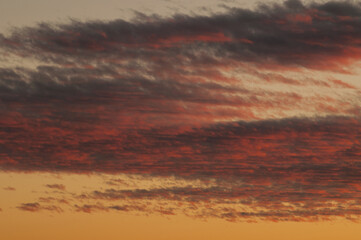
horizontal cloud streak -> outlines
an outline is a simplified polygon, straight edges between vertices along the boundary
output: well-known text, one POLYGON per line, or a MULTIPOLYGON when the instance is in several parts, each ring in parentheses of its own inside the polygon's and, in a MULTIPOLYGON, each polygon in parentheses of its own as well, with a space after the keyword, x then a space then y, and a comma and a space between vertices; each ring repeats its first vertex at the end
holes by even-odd
POLYGON ((257 180, 274 177, 280 179, 282 175, 288 175, 292 173, 305 177, 310 174, 309 180, 330 179, 342 181, 357 181, 358 160, 361 153, 360 142, 360 119, 350 118, 334 117, 321 119, 292 119, 249 122, 238 122, 226 124, 216 124, 209 127, 188 129, 158 128, 114 132, 100 136, 84 129, 74 128, 80 132, 71 129, 57 140, 51 132, 22 128, 13 130, 10 139, 3 135, 2 164, 3 169, 44 170, 89 171, 148 173, 215 176, 219 175, 228 176, 236 176, 240 174, 245 178, 257 180), (24 135, 31 136, 32 142, 26 145, 23 144, 24 135), (70 136, 75 134, 79 135, 78 139, 70 136))
POLYGON ((53 189, 62 190, 60 191, 65 191, 66 188, 65 185, 61 184, 47 184, 46 187, 53 189))
POLYGON ((19 206, 17 208, 24 211, 32 212, 36 212, 44 210, 50 211, 54 211, 59 213, 64 211, 59 207, 54 205, 49 205, 45 206, 38 204, 40 203, 34 202, 36 203, 23 203, 19 206))
POLYGON ((128 59, 140 56, 149 60, 153 58, 166 57, 181 60, 185 58, 207 64, 211 64, 219 57, 242 61, 260 62, 266 65, 282 64, 292 66, 292 65, 331 70, 339 68, 346 62, 360 57, 359 45, 360 39, 360 32, 357 27, 360 23, 361 9, 359 3, 343 2, 336 2, 316 3, 305 5, 296 0, 290 0, 278 5, 261 5, 258 9, 254 10, 231 8, 227 13, 208 16, 195 16, 177 15, 168 19, 149 17, 147 22, 140 20, 133 22, 118 20, 107 22, 94 22, 86 23, 76 22, 66 25, 53 26, 44 23, 35 28, 20 29, 8 37, 2 36, 2 45, 8 49, 30 54, 36 53, 50 60, 59 59, 66 61, 73 57, 90 59, 113 56, 118 59, 128 59))

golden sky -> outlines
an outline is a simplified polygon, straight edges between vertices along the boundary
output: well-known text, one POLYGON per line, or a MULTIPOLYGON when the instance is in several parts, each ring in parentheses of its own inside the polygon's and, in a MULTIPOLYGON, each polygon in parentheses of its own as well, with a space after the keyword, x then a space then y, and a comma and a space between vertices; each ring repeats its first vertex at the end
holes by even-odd
MULTIPOLYGON (((338 239, 343 238, 353 240, 358 240, 361 233, 359 223, 345 220, 306 222, 270 222, 260 221, 256 223, 236 222, 231 222, 216 218, 202 219, 187 217, 183 215, 177 215, 143 214, 127 212, 110 212, 96 211, 92 213, 76 212, 71 211, 69 205, 63 204, 64 212, 57 212, 44 210, 37 212, 20 211, 14 207, 25 201, 32 202, 37 201, 41 197, 56 196, 54 197, 65 196, 45 186, 47 182, 66 186, 67 196, 69 192, 79 193, 104 186, 104 182, 114 178, 114 175, 98 175, 59 174, 39 173, 34 174, 26 173, 0 173, 0 179, 2 184, 0 204, 4 209, 1 215, 0 222, 2 235, 8 239, 52 239, 56 240, 67 239, 115 239, 124 238, 132 240, 139 239, 201 239, 235 239, 244 238, 257 240, 262 239, 293 239, 297 240, 310 239, 338 239), (15 190, 7 190, 10 184, 15 190)), ((127 179, 126 175, 117 175, 118 179, 127 179)), ((142 180, 149 185, 151 181, 142 180)))

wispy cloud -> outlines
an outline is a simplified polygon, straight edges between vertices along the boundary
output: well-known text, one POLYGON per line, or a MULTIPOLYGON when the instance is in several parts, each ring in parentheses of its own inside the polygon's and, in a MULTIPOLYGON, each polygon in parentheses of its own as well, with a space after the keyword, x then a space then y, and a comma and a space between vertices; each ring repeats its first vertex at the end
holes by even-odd
POLYGON ((66 188, 65 185, 61 184, 47 184, 46 187, 59 190, 64 191, 65 191, 66 188))
POLYGON ((44 210, 50 211, 54 211, 59 213, 63 211, 60 207, 53 205, 48 205, 44 206, 36 202, 32 203, 23 203, 19 206, 17 208, 24 211, 35 212, 41 211, 44 210))

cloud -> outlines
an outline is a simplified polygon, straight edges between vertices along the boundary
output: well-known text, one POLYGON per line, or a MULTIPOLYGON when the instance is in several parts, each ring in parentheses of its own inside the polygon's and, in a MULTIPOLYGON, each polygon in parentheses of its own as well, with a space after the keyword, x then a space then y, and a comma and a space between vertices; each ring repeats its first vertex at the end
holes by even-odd
MULTIPOLYGON (((134 211, 147 213, 151 213, 152 211, 151 209, 147 208, 144 204, 140 205, 133 204, 129 205, 115 205, 105 206, 102 204, 98 203, 96 204, 92 204, 74 205, 75 209, 75 211, 79 212, 90 213, 102 211, 106 211, 106 212, 111 210, 116 211, 125 212, 134 211)), ((164 212, 158 211, 161 213, 166 215, 167 211, 162 211, 164 212)), ((168 215, 171 215, 170 211, 169 213, 168 211, 168 215)))
POLYGON ((65 185, 61 184, 47 184, 46 187, 54 189, 59 189, 57 190, 65 191, 66 188, 65 185))
POLYGON ((0 68, 0 93, 3 134, 15 135, 25 126, 30 127, 30 131, 48 131, 51 136, 58 134, 60 139, 70 133, 76 137, 91 128, 100 135, 105 132, 111 134, 119 129, 131 131, 135 128, 149 128, 167 125, 171 127, 185 125, 190 128, 213 123, 240 120, 249 121, 300 116, 329 115, 354 115, 360 105, 358 86, 345 79, 320 75, 319 70, 324 74, 334 71, 350 73, 352 67, 358 60, 358 11, 350 11, 350 16, 333 10, 336 8, 359 9, 360 5, 344 2, 340 3, 304 4, 297 1, 288 1, 283 4, 263 5, 254 10, 232 8, 223 13, 206 16, 177 15, 167 18, 155 18, 150 21, 136 20, 129 22, 123 20, 83 22, 72 21, 67 24, 40 24, 36 27, 18 28, 9 36, 1 35, 0 44, 10 65, 15 56, 36 65, 31 68, 13 66, 0 68))
POLYGON ((21 205, 16 208, 26 211, 35 212, 40 210, 40 204, 38 203, 22 203, 21 205))
POLYGON ((32 203, 22 203, 20 206, 16 207, 20 210, 32 212, 38 212, 43 210, 52 211, 58 212, 59 213, 64 211, 59 207, 54 205, 48 205, 44 206, 36 202, 32 203))
POLYGON ((236 181, 232 182, 227 182, 226 185, 219 184, 211 187, 178 187, 122 190, 108 189, 104 191, 95 191, 86 195, 81 196, 82 199, 92 199, 104 201, 125 201, 132 202, 143 201, 152 202, 156 206, 162 206, 165 202, 170 205, 177 206, 176 209, 191 217, 202 218, 216 217, 231 221, 244 221, 245 219, 277 221, 303 221, 330 220, 340 217, 355 220, 359 219, 361 210, 358 206, 360 196, 358 188, 330 182, 315 186, 310 184, 291 181, 286 183, 256 184, 247 184, 241 181, 236 181))
POLYGON ((270 5, 262 4, 255 10, 236 8, 229 8, 228 12, 206 16, 198 16, 176 15, 170 18, 150 17, 145 21, 141 18, 132 22, 128 22, 121 19, 107 22, 98 21, 86 22, 80 22, 74 21, 68 24, 53 25, 42 23, 38 27, 18 29, 8 37, 2 36, 0 40, 3 47, 18 53, 29 55, 36 53, 38 57, 50 61, 71 62, 74 57, 77 62, 96 59, 105 60, 109 58, 115 60, 134 58, 138 56, 147 59, 168 58, 172 61, 181 60, 178 64, 182 64, 185 59, 196 63, 213 64, 220 58, 227 58, 238 61, 256 62, 263 66, 283 65, 291 67, 304 66, 302 67, 332 70, 342 69, 342 64, 358 59, 360 55, 358 44, 361 35, 358 29, 361 13, 361 8, 359 4, 345 1, 304 4, 300 1, 290 0, 283 3, 270 5))
MULTIPOLYGON (((227 8, 224 12, 205 16, 177 14, 166 18, 154 16, 145 19, 81 22, 75 21, 59 24, 42 23, 35 27, 16 28, 9 35, 0 35, 0 51, 5 52, 1 61, 6 63, 0 70, 0 169, 8 171, 30 171, 91 173, 136 174, 166 177, 174 176, 182 180, 216 181, 215 186, 115 189, 120 186, 130 188, 134 186, 113 178, 105 183, 115 188, 81 194, 88 203, 45 197, 34 203, 23 203, 18 209, 36 212, 41 210, 62 211, 55 205, 41 205, 40 203, 69 204, 78 212, 115 211, 135 211, 168 215, 181 213, 195 217, 220 217, 231 221, 236 219, 291 220, 299 221, 341 216, 352 219, 358 215, 361 146, 360 84, 354 80, 360 58, 360 31, 361 7, 360 3, 342 2, 305 3, 295 0, 290 0, 283 3, 261 4, 255 9, 227 8), (145 200, 159 202, 146 209, 142 208, 145 200), (25 63, 19 67, 14 62, 19 58, 25 63), (165 201, 174 205, 162 208, 165 201), (107 203, 117 200, 123 203, 107 203), (183 202, 186 206, 177 208, 183 202)), ((47 183, 46 187, 64 191, 65 185, 47 183)))
POLYGON ((88 190, 84 192, 68 192, 66 203, 57 198, 51 197, 42 197, 38 200, 50 204, 66 204, 70 211, 89 213, 106 212, 129 212, 133 214, 158 214, 163 216, 176 215, 185 215, 189 217, 199 219, 218 218, 233 222, 244 221, 251 222, 260 221, 328 221, 342 218, 354 221, 359 221, 361 212, 359 206, 360 196, 358 183, 349 184, 333 182, 333 181, 313 183, 291 180, 285 182, 255 183, 246 182, 240 178, 224 179, 203 179, 203 181, 194 181, 189 179, 181 182, 176 178, 166 178, 162 180, 169 184, 161 184, 155 179, 141 181, 132 187, 123 188, 119 186, 103 190, 88 190), (144 188, 144 182, 149 187, 144 188))
POLYGON ((37 200, 40 202, 49 203, 55 203, 53 202, 57 203, 64 204, 69 204, 69 202, 66 198, 62 198, 48 197, 41 197, 37 200))
POLYGON ((120 185, 129 186, 129 184, 123 180, 121 179, 112 179, 108 180, 104 183, 108 185, 115 186, 120 185))
MULTIPOLYGON (((95 161, 76 165, 73 159, 60 170, 85 172, 94 171, 100 172, 156 175, 166 178, 173 175, 186 181, 196 180, 202 183, 197 186, 190 185, 179 186, 175 185, 141 188, 133 183, 123 185, 125 180, 117 179, 110 180, 112 188, 81 193, 71 193, 65 204, 72 202, 75 211, 89 213, 103 211, 127 211, 148 214, 183 214, 196 218, 220 218, 230 221, 308 221, 331 220, 339 217, 354 220, 359 219, 360 211, 358 205, 361 197, 359 185, 360 133, 360 119, 345 117, 325 117, 327 118, 270 120, 250 122, 221 123, 201 128, 190 129, 180 132, 169 132, 169 128, 144 130, 129 140, 122 142, 123 151, 114 151, 111 159, 107 159, 104 152, 109 154, 110 149, 114 149, 111 144, 117 144, 114 138, 100 149, 97 155, 103 154, 101 164, 96 165, 95 161), (149 206, 144 208, 146 202, 149 206)), ((30 166, 28 160, 24 166, 33 170, 40 166, 45 170, 53 169, 59 166, 57 162, 37 161, 36 167, 30 166)), ((19 210, 36 211, 42 209, 50 210, 52 205, 42 207, 39 203, 22 204, 19 210)), ((58 199, 43 198, 38 201, 53 204, 61 203, 58 199)), ((92 154, 98 149, 92 147, 83 149, 77 146, 76 149, 92 154)))
POLYGON ((85 204, 81 206, 75 205, 76 211, 80 212, 89 213, 96 211, 108 211, 108 208, 105 207, 99 204, 95 205, 91 205, 85 204))
MULTIPOLYGON (((360 120, 356 118, 338 117, 327 117, 329 118, 268 120, 251 122, 240 122, 216 124, 206 127, 189 129, 164 127, 140 129, 127 132, 113 130, 109 135, 99 135, 83 126, 82 133, 71 131, 70 125, 67 133, 60 132, 56 140, 54 133, 38 132, 39 128, 19 131, 9 139, 3 138, 4 146, 2 154, 9 157, 13 157, 13 161, 2 160, 2 167, 8 169, 39 170, 48 171, 55 170, 87 172, 94 171, 120 173, 151 173, 186 176, 199 175, 220 177, 235 176, 242 174, 243 178, 252 181, 261 181, 261 179, 279 179, 288 178, 291 170, 295 178, 307 177, 311 182, 320 179, 332 179, 336 181, 356 181, 357 161, 360 151, 358 140, 360 136, 360 120), (14 155, 19 152, 19 147, 25 134, 32 137, 32 142, 21 146, 23 155, 14 155), (73 138, 73 134, 78 134, 77 138, 73 138)), ((57 128, 62 132, 67 130, 57 128)))
POLYGON ((148 206, 145 204, 138 204, 134 203, 119 205, 110 205, 106 206, 98 202, 99 203, 93 204, 74 205, 75 211, 78 212, 90 213, 101 212, 105 211, 106 212, 110 211, 123 212, 132 212, 146 214, 159 214, 164 216, 175 215, 174 208, 170 208, 165 206, 148 206))

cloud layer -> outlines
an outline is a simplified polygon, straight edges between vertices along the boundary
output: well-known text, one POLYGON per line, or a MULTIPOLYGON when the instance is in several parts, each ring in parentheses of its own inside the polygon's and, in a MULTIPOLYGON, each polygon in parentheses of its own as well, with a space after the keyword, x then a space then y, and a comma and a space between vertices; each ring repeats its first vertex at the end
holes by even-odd
POLYGON ((105 61, 113 59, 119 63, 123 60, 136 59, 140 58, 148 60, 152 59, 156 62, 163 59, 178 60, 176 68, 191 62, 198 65, 223 64, 232 61, 248 61, 267 66, 280 65, 287 67, 297 67, 318 68, 330 70, 342 66, 350 60, 359 58, 359 47, 360 33, 358 27, 360 23, 361 8, 358 3, 329 1, 325 3, 314 3, 306 5, 297 0, 289 0, 282 4, 262 5, 256 10, 230 8, 226 13, 207 16, 196 16, 176 15, 168 19, 152 16, 139 15, 138 19, 134 22, 119 20, 108 22, 99 22, 95 21, 86 23, 78 22, 54 26, 44 23, 35 28, 28 28, 16 30, 10 37, 2 37, 2 45, 22 54, 33 54, 48 61, 71 62, 76 58, 77 64, 81 61, 105 61))
MULTIPOLYGON (((155 212, 167 214, 182 212, 188 215, 203 217, 219 217, 231 220, 246 218, 258 218, 266 220, 317 220, 337 216, 352 218, 359 216, 361 157, 360 83, 354 80, 360 58, 361 30, 361 4, 348 2, 332 2, 304 4, 296 0, 290 0, 281 4, 261 5, 255 10, 229 8, 223 13, 200 16, 176 15, 168 18, 140 15, 130 23, 123 20, 82 22, 72 21, 66 24, 42 23, 35 27, 15 29, 10 35, 0 35, 0 50, 4 55, 0 72, 0 169, 10 171, 53 171, 84 173, 98 172, 116 174, 143 174, 203 181, 205 185, 198 188, 193 187, 114 189, 96 190, 82 195, 89 203, 74 203, 74 210, 82 212, 106 210, 155 212), (186 208, 171 206, 166 209, 155 203, 154 208, 144 209, 144 200, 186 203, 186 208), (95 201, 126 201, 119 205, 95 201), (19 66, 11 62, 20 58, 26 64, 19 66), (204 207, 193 209, 197 201, 204 207), (211 178, 217 183, 207 186, 211 178), (211 209, 204 206, 214 204, 211 209)), ((17 207, 26 211, 53 210, 61 213, 62 208, 36 202, 23 204, 17 207)), ((65 192, 65 185, 48 183, 47 187, 65 192)))

